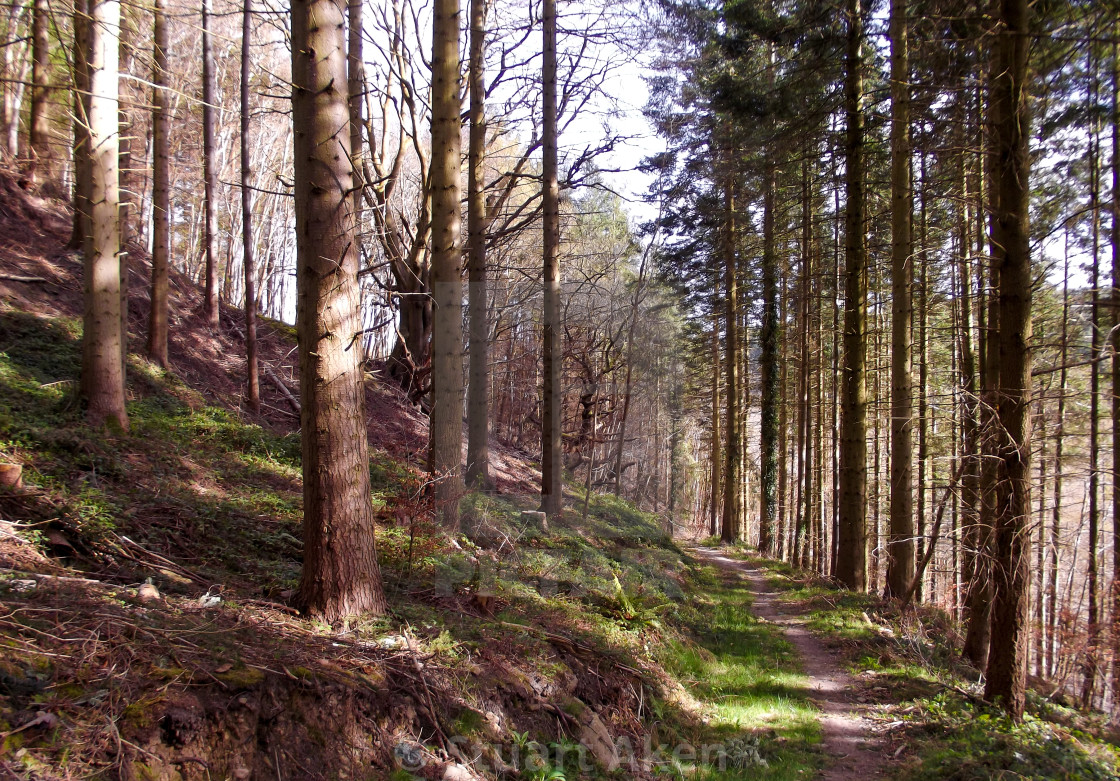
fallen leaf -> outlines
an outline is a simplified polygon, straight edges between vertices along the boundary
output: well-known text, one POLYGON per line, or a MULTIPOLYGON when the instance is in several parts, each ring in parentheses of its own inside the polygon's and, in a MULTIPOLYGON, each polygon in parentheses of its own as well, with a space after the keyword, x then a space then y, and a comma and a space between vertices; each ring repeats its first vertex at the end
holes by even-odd
POLYGON ((221 665, 215 669, 215 673, 224 673, 229 672, 232 668, 232 664, 227 662, 221 665))

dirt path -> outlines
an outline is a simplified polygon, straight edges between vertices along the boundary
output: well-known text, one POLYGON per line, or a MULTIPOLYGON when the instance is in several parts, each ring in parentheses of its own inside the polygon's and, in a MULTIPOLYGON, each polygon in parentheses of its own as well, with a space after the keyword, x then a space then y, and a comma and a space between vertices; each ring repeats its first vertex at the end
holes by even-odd
POLYGON ((712 548, 694 548, 698 556, 746 581, 754 595, 753 612, 760 618, 779 626, 800 655, 805 673, 810 679, 812 690, 810 698, 821 710, 822 748, 832 761, 819 777, 828 781, 860 781, 884 776, 885 762, 867 721, 863 716, 867 708, 856 700, 855 682, 822 642, 813 637, 805 627, 803 616, 788 614, 779 601, 778 594, 766 581, 763 571, 745 562, 731 558, 712 548))

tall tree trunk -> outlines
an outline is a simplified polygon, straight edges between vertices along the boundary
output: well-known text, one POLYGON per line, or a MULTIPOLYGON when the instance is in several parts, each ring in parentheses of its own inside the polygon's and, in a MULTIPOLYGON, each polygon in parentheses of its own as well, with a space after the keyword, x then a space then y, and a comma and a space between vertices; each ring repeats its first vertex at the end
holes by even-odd
POLYGON ((995 259, 1000 271, 999 306, 999 421, 1002 429, 999 452, 998 509, 995 526, 996 549, 993 582, 992 632, 985 692, 988 699, 999 700, 1012 718, 1021 719, 1025 702, 1029 584, 1030 460, 1031 336, 1032 281, 1029 240, 1029 121, 1027 100, 1029 42, 1029 0, 1001 0, 997 52, 991 94, 997 149, 995 228, 995 259))
POLYGON ((28 122, 29 126, 28 177, 33 184, 38 184, 50 178, 53 172, 50 133, 50 87, 49 9, 47 0, 33 0, 31 37, 32 53, 32 68, 30 101, 28 122))
MULTIPOLYGON (((972 289, 974 276, 971 260, 972 248, 972 233, 969 222, 970 197, 968 186, 968 172, 963 152, 960 159, 961 200, 958 243, 960 248, 959 277, 960 334, 959 339, 961 389, 963 397, 961 414, 962 426, 963 465, 961 482, 962 534, 963 540, 960 573, 961 580, 967 589, 974 568, 979 519, 978 506, 979 493, 980 447, 978 422, 977 371, 974 338, 972 289)), ((984 213, 977 207, 974 218, 982 222, 984 213)), ((982 245, 977 245, 978 254, 983 251, 982 245)))
POLYGON ((775 536, 778 530, 777 491, 779 434, 778 429, 781 392, 779 385, 778 349, 779 345, 777 266, 778 262, 775 245, 775 228, 776 170, 774 165, 768 163, 764 174, 763 193, 764 197, 762 279, 763 309, 760 339, 760 407, 759 550, 762 555, 769 556, 775 553, 775 536))
POLYGON ((541 509, 549 516, 560 514, 562 510, 561 411, 562 394, 561 383, 562 357, 560 339, 559 205, 557 99, 557 57, 556 0, 542 0, 543 53, 542 74, 543 230, 543 269, 544 289, 543 318, 542 470, 541 509))
POLYGON ((912 315, 911 282, 913 248, 911 234, 913 203, 911 185, 910 113, 907 0, 892 0, 890 26, 891 48, 891 96, 892 302, 892 337, 891 360, 892 400, 890 486, 890 524, 888 549, 887 596, 900 597, 906 593, 914 576, 915 564, 912 472, 913 468, 911 327, 912 315))
POLYGON ((89 125, 90 91, 90 0, 73 0, 73 22, 74 40, 72 114, 73 147, 72 156, 74 171, 73 198, 73 223, 68 248, 82 250, 86 237, 91 233, 89 227, 92 167, 89 125))
POLYGON ((811 563, 811 531, 813 483, 812 410, 810 399, 812 356, 809 336, 811 328, 810 306, 812 270, 812 217, 808 160, 807 156, 802 160, 801 181, 802 230, 801 243, 800 318, 800 368, 798 398, 799 414, 799 447, 798 487, 800 498, 797 506, 796 565, 803 569, 808 569, 811 563))
POLYGON ((168 55, 169 41, 166 11, 166 0, 155 0, 153 10, 153 66, 152 117, 153 176, 152 191, 152 263, 147 352, 150 358, 164 369, 169 368, 168 346, 169 340, 168 312, 169 308, 170 216, 170 104, 168 88, 168 55))
MULTIPOLYGON (((963 654, 979 669, 987 666, 991 626, 995 516, 998 510, 996 492, 998 448, 999 359, 999 306, 1000 270, 995 261, 995 222, 992 216, 987 239, 987 254, 993 258, 989 264, 986 296, 980 307, 981 319, 981 361, 980 376, 981 398, 979 423, 982 440, 979 482, 980 496, 980 518, 964 541, 972 564, 967 580, 965 623, 966 627, 963 654)), ((994 135, 983 131, 995 119, 990 110, 977 122, 981 160, 977 167, 979 178, 977 197, 984 200, 989 214, 998 199, 994 135)), ((984 114, 982 100, 977 98, 977 114, 984 114)), ((978 238, 977 247, 982 250, 982 240, 978 238)))
POLYGON ((1059 387, 1056 415, 1053 492, 1053 503, 1048 548, 1048 588, 1047 595, 1048 631, 1047 656, 1049 660, 1049 675, 1055 674, 1058 651, 1058 607, 1057 600, 1059 576, 1059 556, 1061 536, 1061 514, 1063 497, 1065 413, 1068 378, 1068 361, 1069 277, 1070 263, 1067 231, 1066 240, 1062 299, 1061 340, 1059 387))
MULTIPOLYGON (((1100 368, 1098 358, 1102 349, 1099 294, 1100 238, 1100 139, 1099 126, 1095 114, 1090 122, 1089 147, 1091 229, 1091 305, 1090 320, 1091 342, 1090 387, 1090 410, 1088 508, 1089 518, 1087 562, 1088 640, 1083 672, 1082 707, 1091 708, 1096 687, 1100 631, 1098 565, 1100 510, 1099 504, 1100 484, 1099 468, 1100 422, 1100 368)), ((1087 72, 1092 82, 1088 89, 1091 105, 1096 106, 1099 97, 1095 75, 1095 63, 1090 53, 1087 64, 1087 72)))
MULTIPOLYGON (((1110 333, 1112 356, 1112 402, 1111 406, 1112 428, 1112 469, 1113 473, 1112 494, 1113 549, 1112 622, 1112 701, 1114 710, 1120 702, 1120 196, 1120 95, 1120 58, 1117 44, 1114 39, 1112 55, 1111 104, 1112 154, 1111 167, 1112 179, 1111 240, 1112 260, 1111 281, 1112 327, 1110 333)), ((1114 36, 1120 26, 1114 23, 1114 36)))
MULTIPOLYGON (((929 295, 927 249, 928 245, 928 193, 926 187, 928 181, 926 164, 927 156, 924 150, 920 154, 920 173, 919 248, 916 257, 921 259, 917 274, 918 302, 918 418, 917 535, 916 555, 919 560, 924 560, 926 545, 927 479, 929 460, 928 424, 929 350, 929 295)), ((924 568, 916 574, 914 600, 920 603, 924 598, 924 568)))
POLYGON ((292 52, 297 274, 297 319, 300 373, 304 522, 304 559, 298 602, 309 613, 331 622, 353 615, 385 612, 386 604, 376 557, 373 512, 371 501, 364 387, 359 344, 361 325, 357 277, 358 255, 352 207, 352 173, 346 87, 345 0, 292 0, 292 52))
POLYGON ((246 355, 246 402, 253 411, 259 410, 260 405, 256 315, 257 304, 252 221, 251 163, 250 154, 250 68, 252 0, 243 0, 240 102, 240 159, 243 262, 245 297, 244 304, 246 355))
POLYGON ((709 512, 709 534, 714 537, 719 531, 720 508, 722 459, 720 449, 721 440, 720 433, 720 420, 721 408, 720 401, 721 365, 719 346, 719 326, 720 318, 718 310, 713 312, 712 349, 712 415, 711 438, 711 471, 710 488, 711 496, 709 512))
POLYGON ((459 521, 458 504, 462 491, 462 425, 463 403, 460 178, 459 5, 458 0, 437 0, 434 9, 433 41, 431 190, 432 194, 432 246, 431 283, 433 298, 432 359, 431 465, 438 513, 445 527, 456 530, 459 521))
POLYGON ((739 384, 738 333, 738 292, 735 205, 731 175, 729 169, 724 176, 723 190, 724 206, 723 245, 724 265, 726 381, 726 439, 724 475, 724 492, 721 540, 728 544, 737 542, 741 536, 740 519, 740 488, 741 451, 739 445, 739 405, 738 388, 739 384))
POLYGON ((486 21, 488 0, 470 0, 470 40, 469 69, 470 115, 468 165, 468 216, 469 288, 468 293, 469 349, 467 484, 473 488, 489 489, 491 485, 489 470, 489 352, 486 215, 483 166, 485 161, 486 134, 484 69, 486 21))
POLYGON ((102 426, 108 421, 124 430, 129 427, 125 405, 125 372, 122 358, 120 226, 119 199, 118 33, 120 28, 121 10, 119 0, 89 0, 88 16, 76 11, 75 24, 84 27, 89 90, 85 143, 89 153, 85 160, 75 160, 75 165, 88 167, 89 194, 82 205, 88 211, 82 222, 87 231, 83 240, 84 302, 81 392, 87 403, 87 419, 93 426, 102 426))
POLYGON ((866 321, 866 248, 864 238, 865 209, 864 198, 864 169, 863 64, 862 60, 863 24, 861 0, 847 0, 848 30, 845 85, 845 113, 847 122, 846 155, 846 198, 844 348, 841 430, 839 534, 837 577, 848 588, 860 591, 866 589, 867 551, 866 515, 867 452, 866 429, 867 404, 865 371, 867 344, 866 321))
POLYGON ((215 111, 216 92, 211 33, 212 0, 202 0, 201 18, 202 22, 202 114, 203 138, 204 212, 203 239, 205 258, 205 283, 203 313, 210 327, 217 327, 219 320, 219 298, 217 244, 217 221, 215 200, 217 196, 218 180, 215 141, 216 124, 215 111))

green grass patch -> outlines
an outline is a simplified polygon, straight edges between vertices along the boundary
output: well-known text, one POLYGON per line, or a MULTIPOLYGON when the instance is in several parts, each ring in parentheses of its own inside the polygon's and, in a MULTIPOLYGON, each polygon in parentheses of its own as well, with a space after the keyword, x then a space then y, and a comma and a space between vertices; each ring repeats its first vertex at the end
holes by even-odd
POLYGON ((709 779, 751 778, 784 779, 806 778, 822 765, 818 712, 808 699, 808 680, 801 671, 796 653, 779 628, 758 621, 750 611, 751 597, 745 585, 719 577, 711 568, 703 568, 694 574, 694 596, 685 619, 694 642, 672 644, 664 665, 682 679, 693 696, 706 707, 710 719, 691 736, 702 744, 721 743, 730 748, 721 771, 716 763, 696 765, 695 777, 709 779))

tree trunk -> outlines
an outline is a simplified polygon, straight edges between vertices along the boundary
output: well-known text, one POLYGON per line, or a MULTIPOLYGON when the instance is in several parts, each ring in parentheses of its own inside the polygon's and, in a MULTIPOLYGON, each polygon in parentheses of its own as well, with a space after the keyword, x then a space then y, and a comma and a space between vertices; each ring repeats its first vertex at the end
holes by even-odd
MULTIPOLYGON (((965 614, 966 630, 963 653, 978 669, 987 666, 991 628, 993 546, 995 516, 998 510, 996 492, 998 447, 997 442, 1000 361, 998 352, 1000 270, 993 259, 988 268, 989 278, 985 302, 981 307, 981 366, 980 375, 981 397, 979 423, 982 440, 979 476, 980 504, 979 520, 965 539, 967 556, 971 556, 971 571, 967 573, 966 610, 965 614)), ((989 174, 995 175, 994 140, 983 132, 986 122, 994 121, 989 110, 989 116, 979 118, 981 159, 978 169, 979 176, 978 197, 989 205, 988 214, 998 198, 996 182, 984 173, 990 167, 989 174)), ((994 217, 988 235, 988 254, 994 258, 994 217)), ((982 113, 983 104, 978 99, 977 112, 982 113)), ((978 238, 977 249, 982 249, 982 243, 978 238)))
POLYGON ((32 69, 29 114, 29 143, 27 176, 34 185, 50 179, 53 172, 50 133, 50 57, 48 25, 50 14, 47 0, 34 0, 32 22, 32 69))
POLYGON ((765 556, 774 555, 778 520, 778 508, 777 485, 779 434, 778 430, 781 390, 779 386, 778 347, 779 343, 777 265, 775 242, 775 213, 776 168, 768 162, 764 175, 764 184, 762 282, 763 309, 760 337, 760 379, 759 514, 759 552, 765 556))
POLYGON ((240 159, 244 288, 244 304, 246 355, 246 401, 251 410, 257 411, 260 407, 258 356, 257 352, 255 268, 252 223, 252 208, 250 144, 250 68, 252 0, 243 0, 240 102, 240 159))
POLYGON ((1112 327, 1110 334, 1112 357, 1112 467, 1113 475, 1112 496, 1113 540, 1112 635, 1113 664, 1112 671, 1112 701, 1114 710, 1120 702, 1120 196, 1120 96, 1120 58, 1117 45, 1114 40, 1112 55, 1113 68, 1111 94, 1112 159, 1111 166, 1112 179, 1111 240, 1112 260, 1111 281, 1112 327))
POLYGON ((293 103, 297 261, 297 320, 300 367, 302 455, 304 487, 304 561, 298 601, 307 612, 331 622, 353 615, 385 612, 386 604, 376 558, 373 509, 371 503, 364 386, 359 345, 361 325, 357 279, 358 257, 351 198, 353 178, 349 145, 344 36, 345 0, 292 0, 293 103))
POLYGON ((997 154, 994 259, 1000 270, 999 307, 999 420, 1002 430, 999 446, 998 510, 995 521, 995 558, 991 640, 985 694, 988 699, 1000 701, 1012 718, 1021 719, 1025 702, 1029 584, 1030 462, 1031 328, 1032 283, 1029 238, 1029 124, 1027 90, 1029 44, 1029 5, 1027 0, 1001 0, 996 62, 991 92, 997 154))
POLYGON ((543 269, 544 289, 543 318, 542 469, 541 510, 551 517, 562 512, 561 409, 562 394, 561 383, 562 354, 560 340, 559 203, 557 101, 557 61, 556 0, 543 0, 542 9, 543 48, 542 83, 543 215, 543 269))
POLYGON ((720 401, 721 365, 719 346, 719 327, 720 317, 717 310, 713 314, 712 347, 712 412, 711 435, 711 467, 709 521, 709 534, 714 537, 719 531, 721 487, 721 474, 722 460, 720 450, 721 441, 720 430, 720 418, 721 408, 720 401))
POLYGON ((92 167, 90 134, 89 130, 91 33, 89 20, 91 0, 74 0, 73 11, 74 46, 72 114, 74 183, 73 196, 73 222, 69 248, 80 250, 84 247, 85 237, 91 233, 89 227, 92 167))
MULTIPOLYGON (((1100 483, 1099 467, 1100 421, 1100 366, 1097 358, 1102 353, 1099 292, 1100 240, 1100 169, 1100 140, 1099 125, 1095 115, 1090 121, 1089 138, 1090 205, 1091 215, 1091 301, 1090 324, 1091 342, 1090 385, 1090 413, 1088 506, 1089 520, 1087 562, 1087 618, 1088 640, 1083 672, 1082 707, 1091 709, 1096 686, 1100 632, 1098 566, 1100 511, 1099 503, 1100 483)), ((1087 73, 1092 81, 1087 90, 1091 105, 1097 105, 1099 96, 1094 71, 1095 64, 1090 52, 1087 64, 1087 73)))
POLYGON ((844 347, 841 430, 839 534, 837 577, 847 587, 854 590, 865 590, 867 563, 866 512, 867 453, 866 426, 867 403, 865 370, 867 345, 866 320, 866 248, 864 238, 865 209, 864 200, 864 120, 862 111, 863 69, 862 59, 863 25, 861 0, 848 0, 848 36, 845 87, 845 112, 847 120, 846 157, 846 199, 844 347))
POLYGON ((215 200, 218 187, 215 142, 215 82, 211 35, 211 0, 202 0, 201 18, 202 22, 202 115, 203 137, 204 211, 203 236, 205 259, 205 283, 203 313, 210 327, 217 327, 219 320, 219 301, 217 243, 217 228, 215 200))
POLYGON ((168 85, 168 48, 169 42, 166 12, 166 0, 154 0, 153 44, 152 141, 153 153, 152 214, 152 268, 147 352, 151 359, 165 369, 170 367, 168 356, 169 324, 170 198, 170 113, 168 85))
POLYGON ((726 384, 726 435, 723 512, 721 531, 721 541, 730 544, 737 542, 740 536, 740 486, 741 453, 739 445, 738 350, 738 289, 737 284, 735 204, 730 172, 725 172, 723 188, 724 204, 724 233, 723 237, 725 304, 725 320, 726 324, 725 343, 727 375, 726 384))
POLYGON ((83 355, 81 378, 82 395, 87 403, 87 419, 93 426, 103 426, 107 421, 127 431, 128 419, 125 407, 125 374, 122 356, 119 187, 118 46, 121 11, 119 0, 90 0, 87 16, 76 11, 75 24, 84 28, 89 92, 84 144, 89 153, 84 159, 76 159, 74 165, 88 167, 89 195, 82 205, 87 211, 81 223, 88 230, 83 238, 84 278, 83 355))
POLYGON ((491 488, 489 469, 489 349, 486 214, 483 167, 485 160, 486 134, 484 69, 486 21, 488 0, 470 0, 470 44, 469 67, 470 115, 468 173, 468 229, 469 273, 468 305, 470 358, 467 411, 468 419, 467 486, 487 490, 491 488))
POLYGON ((454 531, 459 524, 458 503, 462 493, 462 435, 463 403, 460 181, 460 130, 458 0, 437 0, 434 9, 433 43, 431 196, 432 200, 432 248, 431 285, 433 298, 432 351, 432 406, 430 428, 431 470, 435 484, 437 512, 444 526, 454 531))
POLYGON ((892 338, 891 359, 892 397, 890 491, 890 524, 888 548, 887 596, 901 597, 906 592, 914 576, 915 563, 912 473, 913 469, 911 324, 912 320, 911 282, 913 247, 911 235, 913 200, 911 188, 910 110, 907 0, 892 0, 890 26, 891 48, 891 108, 892 288, 892 338))

